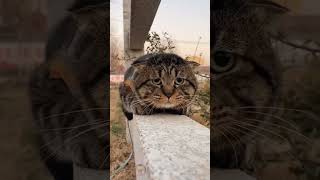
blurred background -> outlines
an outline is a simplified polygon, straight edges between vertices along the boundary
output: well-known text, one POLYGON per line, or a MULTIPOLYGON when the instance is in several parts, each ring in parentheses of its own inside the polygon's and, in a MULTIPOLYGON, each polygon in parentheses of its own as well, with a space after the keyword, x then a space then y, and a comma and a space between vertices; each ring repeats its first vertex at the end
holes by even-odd
POLYGON ((30 109, 27 88, 29 76, 34 67, 44 60, 44 51, 48 28, 48 23, 47 19, 48 15, 47 0, 0 0, 0 128, 0 160, 1 158, 0 169, 1 179, 20 180, 42 180, 51 179, 43 164, 41 163, 39 153, 36 147, 37 143, 30 109))

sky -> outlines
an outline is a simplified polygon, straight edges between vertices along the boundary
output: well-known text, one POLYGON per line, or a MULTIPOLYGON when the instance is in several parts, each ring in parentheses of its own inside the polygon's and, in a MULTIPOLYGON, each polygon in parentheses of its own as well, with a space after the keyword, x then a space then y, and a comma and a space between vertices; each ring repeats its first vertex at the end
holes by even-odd
MULTIPOLYGON (((161 0, 161 2, 151 28, 150 31, 154 31, 160 33, 165 32, 169 33, 169 34, 176 44, 177 50, 176 52, 183 57, 187 56, 194 55, 198 40, 201 37, 199 45, 195 55, 199 56, 201 54, 205 60, 207 65, 209 63, 210 55, 210 0, 161 0)), ((122 38, 123 25, 122 22, 122 0, 111 0, 111 38, 122 38)))

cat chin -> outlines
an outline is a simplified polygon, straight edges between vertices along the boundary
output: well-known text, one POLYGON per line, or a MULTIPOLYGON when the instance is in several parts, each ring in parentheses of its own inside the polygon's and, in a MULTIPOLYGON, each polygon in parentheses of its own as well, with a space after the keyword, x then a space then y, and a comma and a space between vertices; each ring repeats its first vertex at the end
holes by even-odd
POLYGON ((163 103, 160 107, 160 108, 164 108, 167 109, 176 107, 176 105, 168 103, 164 104, 163 103))

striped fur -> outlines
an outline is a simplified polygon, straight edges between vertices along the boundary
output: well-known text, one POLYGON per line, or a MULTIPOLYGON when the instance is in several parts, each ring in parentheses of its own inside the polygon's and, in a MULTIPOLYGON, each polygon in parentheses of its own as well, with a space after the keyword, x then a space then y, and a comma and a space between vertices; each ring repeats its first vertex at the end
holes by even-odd
POLYGON ((107 62, 109 55, 108 47, 109 19, 108 5, 103 3, 107 1, 100 1, 99 5, 88 8, 83 4, 80 9, 80 4, 73 8, 69 15, 63 20, 50 35, 48 40, 46 52, 46 61, 35 70, 30 80, 30 97, 34 119, 38 127, 39 136, 41 143, 40 151, 43 159, 56 179, 68 179, 72 178, 72 164, 76 164, 81 167, 97 169, 109 169, 109 133, 108 129, 109 125, 108 77, 107 77, 109 66, 107 62))
POLYGON ((198 87, 196 77, 192 69, 199 64, 187 61, 176 55, 172 54, 150 54, 141 57, 135 60, 125 74, 124 82, 120 86, 120 94, 124 112, 129 120, 132 119, 132 114, 147 115, 157 113, 161 113, 188 114, 190 106, 198 87))
MULTIPOLYGON (((270 110, 256 107, 267 107, 276 106, 279 102, 279 98, 281 83, 280 62, 273 51, 268 34, 267 27, 272 19, 279 11, 280 6, 267 1, 238 0, 236 1, 219 1, 216 8, 213 13, 213 25, 214 29, 212 49, 211 68, 211 94, 212 98, 211 115, 211 166, 221 168, 238 168, 244 165, 246 146, 260 131, 266 121, 270 121, 270 116, 263 116, 262 113, 269 114, 277 113, 270 110)), ((287 11, 283 7, 282 11, 287 11)))

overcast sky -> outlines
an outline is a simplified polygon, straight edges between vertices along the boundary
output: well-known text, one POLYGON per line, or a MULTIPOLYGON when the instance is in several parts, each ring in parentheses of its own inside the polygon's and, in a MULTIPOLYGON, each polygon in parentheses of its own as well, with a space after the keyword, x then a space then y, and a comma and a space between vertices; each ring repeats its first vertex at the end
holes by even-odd
MULTIPOLYGON (((201 37, 200 43, 196 54, 198 55, 202 54, 208 64, 210 57, 210 0, 161 0, 161 2, 152 26, 150 31, 155 31, 159 33, 168 32, 175 41, 177 48, 177 53, 182 56, 186 56, 194 54, 199 37, 201 37)), ((122 38, 122 33, 123 29, 122 22, 122 0, 111 0, 111 34, 112 38, 122 38)))

